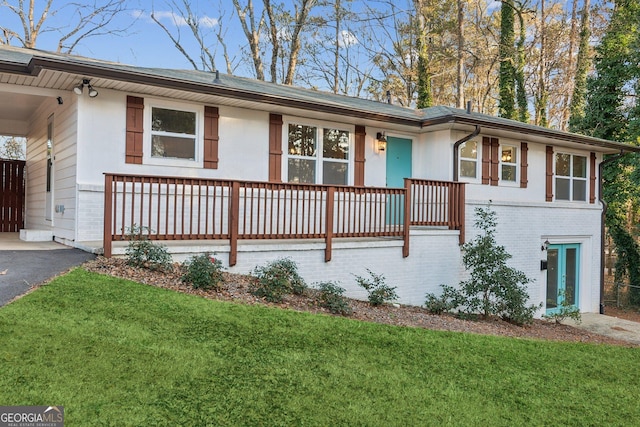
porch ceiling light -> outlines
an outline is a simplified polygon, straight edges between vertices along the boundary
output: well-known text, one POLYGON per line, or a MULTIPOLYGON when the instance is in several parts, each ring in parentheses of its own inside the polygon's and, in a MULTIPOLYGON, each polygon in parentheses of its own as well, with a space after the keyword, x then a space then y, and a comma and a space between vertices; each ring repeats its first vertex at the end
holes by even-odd
POLYGON ((98 91, 92 87, 92 86, 89 79, 83 79, 81 84, 78 85, 73 88, 74 93, 78 95, 82 95, 85 85, 88 89, 88 93, 89 97, 93 98, 97 96, 98 96, 98 91))
POLYGON ((387 143, 387 139, 385 133, 386 132, 379 132, 376 134, 375 149, 376 153, 384 152, 386 149, 387 143))

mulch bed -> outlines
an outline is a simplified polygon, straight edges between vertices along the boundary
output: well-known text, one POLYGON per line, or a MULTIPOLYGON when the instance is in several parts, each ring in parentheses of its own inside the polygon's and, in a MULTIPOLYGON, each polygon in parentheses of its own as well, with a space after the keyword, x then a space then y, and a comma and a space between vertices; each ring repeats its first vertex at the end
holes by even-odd
MULTIPOLYGON (((463 332, 510 337, 628 346, 636 346, 628 342, 593 333, 582 329, 541 320, 535 320, 533 324, 522 327, 511 324, 500 319, 480 320, 463 320, 450 315, 432 315, 422 307, 398 305, 371 306, 368 302, 350 299, 349 303, 353 313, 348 317, 353 319, 399 326, 417 327, 435 330, 463 332)), ((220 292, 195 289, 181 281, 182 272, 179 264, 175 264, 173 272, 160 272, 127 266, 123 259, 99 257, 95 260, 86 263, 82 266, 89 271, 121 278, 214 300, 228 301, 246 304, 257 304, 299 311, 332 315, 328 310, 317 305, 315 296, 317 292, 311 289, 303 296, 288 295, 282 303, 269 303, 250 293, 251 276, 224 273, 224 286, 220 292)))

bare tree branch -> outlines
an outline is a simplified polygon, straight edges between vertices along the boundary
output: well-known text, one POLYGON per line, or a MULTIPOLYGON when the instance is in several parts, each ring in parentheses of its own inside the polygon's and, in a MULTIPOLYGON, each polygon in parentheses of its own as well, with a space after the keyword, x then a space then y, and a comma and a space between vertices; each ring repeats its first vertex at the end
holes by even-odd
POLYGON ((3 0, 0 4, 0 10, 5 9, 18 20, 22 28, 21 32, 6 26, 1 26, 4 42, 8 44, 13 39, 18 40, 22 47, 33 48, 37 46, 38 37, 45 32, 55 32, 59 34, 57 51, 71 53, 81 41, 94 36, 121 34, 126 32, 131 25, 121 28, 113 27, 114 19, 126 11, 126 0, 96 0, 90 4, 79 2, 67 3, 57 9, 53 9, 53 0, 38 3, 34 0, 29 0, 27 5, 24 0, 11 1, 3 0), (49 18, 58 14, 66 13, 70 9, 68 24, 56 27, 49 25, 49 18), (37 15, 36 6, 43 6, 42 11, 37 15))

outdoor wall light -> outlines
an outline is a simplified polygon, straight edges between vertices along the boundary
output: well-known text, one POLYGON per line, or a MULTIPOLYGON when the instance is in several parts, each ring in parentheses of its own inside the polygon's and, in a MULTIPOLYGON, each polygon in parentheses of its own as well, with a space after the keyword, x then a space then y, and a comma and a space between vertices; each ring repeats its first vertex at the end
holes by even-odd
POLYGON ((379 132, 376 134, 375 149, 376 153, 380 153, 385 151, 386 149, 387 143, 387 139, 385 133, 386 132, 379 132))
POLYGON ((545 251, 549 248, 547 247, 551 244, 550 243, 548 239, 542 244, 541 249, 541 251, 545 251))
POLYGON ((93 98, 97 96, 98 96, 98 91, 92 87, 91 83, 90 85, 90 80, 85 78, 86 79, 83 79, 81 84, 77 85, 73 90, 76 95, 82 95, 85 85, 88 89, 88 93, 89 97, 93 98))

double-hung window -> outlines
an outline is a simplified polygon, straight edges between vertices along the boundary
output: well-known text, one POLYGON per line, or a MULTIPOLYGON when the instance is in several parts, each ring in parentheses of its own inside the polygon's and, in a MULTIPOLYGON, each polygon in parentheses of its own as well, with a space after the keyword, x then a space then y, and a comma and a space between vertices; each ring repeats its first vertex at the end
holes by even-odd
POLYGON ((460 153, 459 168, 460 172, 459 174, 461 178, 470 178, 474 179, 477 178, 478 168, 478 143, 475 141, 466 141, 460 148, 460 153))
POLYGON ((157 158, 167 158, 191 160, 196 160, 197 120, 196 112, 192 111, 184 111, 172 109, 156 107, 151 107, 151 156, 157 158))
POLYGON ((505 182, 510 183, 517 183, 517 147, 508 145, 501 145, 500 149, 501 154, 500 161, 500 179, 505 182))
POLYGON ((347 185, 349 178, 349 155, 351 143, 351 136, 349 131, 330 127, 323 127, 292 123, 288 125, 288 133, 287 138, 288 142, 287 159, 288 181, 299 183, 316 183, 338 185, 347 185))
POLYGON ((203 157, 204 118, 204 107, 199 105, 191 105, 184 103, 153 99, 144 99, 144 163, 158 165, 189 167, 202 167, 203 157))
POLYGON ((555 161, 555 192, 557 200, 580 201, 586 201, 587 191, 587 157, 578 155, 562 153, 557 153, 555 161))

